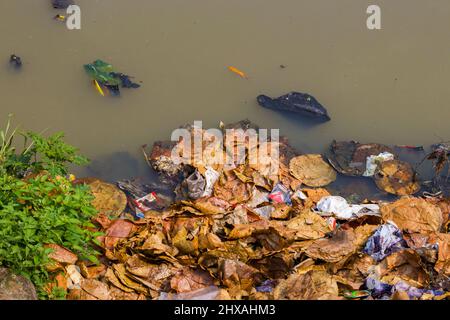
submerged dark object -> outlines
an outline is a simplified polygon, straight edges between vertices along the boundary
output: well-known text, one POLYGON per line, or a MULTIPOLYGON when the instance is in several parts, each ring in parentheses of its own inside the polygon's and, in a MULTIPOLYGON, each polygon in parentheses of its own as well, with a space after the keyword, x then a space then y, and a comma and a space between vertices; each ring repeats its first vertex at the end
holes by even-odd
POLYGON ((330 147, 330 150, 327 155, 329 162, 339 173, 350 176, 362 176, 367 167, 367 157, 379 155, 380 153, 387 152, 396 155, 392 149, 385 145, 375 143, 363 144, 356 141, 333 141, 330 147))
POLYGON ((330 120, 327 110, 312 96, 308 94, 296 92, 292 92, 274 99, 264 95, 259 95, 257 98, 258 103, 263 107, 279 111, 286 111, 300 114, 312 117, 326 121, 330 120))
POLYGON ((53 8, 58 9, 65 9, 69 6, 74 4, 74 1, 72 0, 52 0, 52 4, 53 8))
POLYGON ((13 53, 10 57, 10 61, 9 59, 10 64, 16 68, 18 68, 22 67, 22 61, 20 57, 14 54, 13 53))
POLYGON ((123 88, 139 88, 140 86, 139 84, 135 83, 130 80, 130 76, 127 75, 122 73, 118 73, 112 72, 111 75, 116 78, 120 79, 123 88))

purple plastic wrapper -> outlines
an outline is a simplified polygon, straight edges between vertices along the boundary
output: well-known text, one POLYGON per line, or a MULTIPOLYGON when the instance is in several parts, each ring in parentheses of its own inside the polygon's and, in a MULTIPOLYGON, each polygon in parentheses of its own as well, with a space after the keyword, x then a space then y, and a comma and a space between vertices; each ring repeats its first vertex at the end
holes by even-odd
POLYGON ((403 238, 401 232, 395 225, 388 223, 380 226, 368 240, 363 251, 368 254, 378 262, 385 258, 387 256, 406 247, 406 243, 403 238))
POLYGON ((392 293, 399 290, 404 291, 408 294, 409 298, 412 299, 416 298, 418 299, 422 297, 422 295, 427 294, 431 294, 434 296, 438 296, 444 294, 444 291, 440 290, 421 289, 411 286, 406 283, 402 281, 398 281, 400 282, 396 283, 392 290, 392 293))
POLYGON ((367 289, 371 291, 371 293, 372 297, 377 298, 381 298, 385 296, 389 298, 391 295, 392 290, 393 286, 390 285, 382 282, 374 278, 370 277, 368 277, 367 279, 366 277, 365 285, 367 289))
POLYGON ((272 292, 275 286, 276 286, 276 282, 274 280, 270 280, 270 279, 268 280, 264 280, 266 281, 262 282, 260 286, 256 287, 257 292, 261 292, 268 293, 272 292))

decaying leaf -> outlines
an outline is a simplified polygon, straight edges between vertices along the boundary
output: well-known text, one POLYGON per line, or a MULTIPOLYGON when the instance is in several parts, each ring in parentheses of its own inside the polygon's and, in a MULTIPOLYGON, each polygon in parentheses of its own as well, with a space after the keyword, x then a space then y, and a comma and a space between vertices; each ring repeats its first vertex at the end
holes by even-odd
POLYGON ((324 161, 321 155, 313 154, 308 155, 304 155, 296 157, 290 160, 289 169, 291 174, 296 178, 306 185, 313 187, 320 187, 325 186, 336 180, 336 173, 333 168, 324 161))
POLYGON ((339 299, 339 290, 336 282, 331 275, 323 271, 316 271, 312 270, 304 274, 293 274, 279 284, 274 291, 274 299, 305 300, 332 300, 339 299))
POLYGON ((381 281, 393 285, 402 280, 410 285, 419 288, 425 288, 429 282, 429 278, 427 274, 422 268, 421 263, 420 256, 411 249, 406 249, 394 253, 385 258, 380 264, 381 272, 381 281))
POLYGON ((441 228, 443 220, 442 214, 440 208, 420 198, 410 198, 406 197, 389 204, 383 205, 381 209, 382 218, 386 221, 391 220, 401 229, 406 231, 422 233, 433 232, 438 232, 441 228))
POLYGON ((210 274, 204 271, 200 270, 196 270, 189 268, 182 268, 177 274, 171 278, 170 283, 171 288, 178 293, 189 292, 210 286, 214 285, 213 279, 210 274))
POLYGON ((376 185, 381 189, 391 194, 400 195, 411 195, 417 193, 420 189, 420 185, 414 172, 410 164, 397 160, 389 160, 383 162, 379 165, 374 177, 376 185))
POLYGON ((164 292, 160 294, 159 300, 230 300, 231 298, 227 291, 227 290, 219 288, 215 286, 212 286, 200 289, 189 292, 176 294, 166 293, 164 292))
POLYGON ((258 270, 238 260, 224 259, 219 261, 219 273, 220 279, 222 284, 229 288, 233 291, 238 292, 241 290, 248 291, 257 283, 262 280, 261 274, 258 270))
POLYGON ((131 221, 127 220, 117 219, 119 220, 114 220, 106 231, 104 242, 106 248, 111 249, 116 245, 119 240, 124 239, 131 235, 134 230, 136 230, 136 226, 131 221))
POLYGON ((114 216, 118 217, 125 209, 127 204, 127 199, 125 194, 119 188, 112 184, 104 182, 95 178, 94 180, 89 182, 88 184, 95 198, 92 203, 93 205, 99 212, 104 214, 108 216, 114 216))
POLYGON ((437 261, 434 268, 437 272, 442 273, 447 276, 450 276, 450 234, 446 233, 439 233, 431 236, 429 242, 438 244, 438 256, 437 261))
POLYGON ((59 263, 64 264, 74 264, 76 263, 78 259, 77 255, 76 255, 69 250, 60 246, 56 244, 48 244, 44 246, 53 250, 49 255, 50 258, 59 263))
MULTIPOLYGON (((423 194, 426 199, 408 197, 389 203, 369 198, 363 200, 350 196, 364 184, 355 182, 349 190, 338 190, 344 205, 327 212, 320 203, 326 197, 335 201, 329 191, 320 187, 332 183, 336 178, 336 171, 360 177, 369 168, 374 171, 373 157, 387 151, 396 157, 388 147, 377 144, 360 144, 356 142, 334 142, 329 166, 320 155, 300 155, 283 142, 260 143, 250 148, 238 139, 225 142, 233 150, 243 147, 244 152, 227 165, 212 164, 211 153, 227 152, 217 145, 207 150, 206 146, 213 138, 203 129, 188 127, 191 133, 199 132, 208 139, 201 149, 193 152, 178 166, 169 158, 174 145, 180 152, 185 146, 179 142, 163 148, 157 145, 149 160, 173 189, 194 172, 200 183, 193 194, 185 196, 176 187, 178 200, 160 211, 150 211, 135 221, 110 217, 122 214, 126 201, 116 188, 97 179, 88 179, 80 182, 91 185, 100 213, 92 220, 104 234, 100 239, 104 253, 98 266, 81 260, 68 250, 55 245, 53 269, 62 272, 53 274, 51 279, 68 292, 68 299, 94 300, 99 299, 126 300, 156 299, 165 300, 194 299, 300 299, 304 300, 352 298, 361 294, 368 299, 388 298, 405 299, 413 290, 423 300, 447 297, 450 286, 450 240, 445 224, 449 222, 450 201, 442 196, 423 194), (252 164, 249 153, 282 148, 281 159, 270 154, 262 155, 262 163, 252 164), (206 183, 211 169, 217 170, 214 182, 206 183), (206 156, 187 165, 195 154, 206 156), (345 208, 355 209, 347 219, 345 208)), ((374 178, 381 189, 394 194, 405 195, 419 191, 415 173, 409 165, 396 160, 375 162, 378 171, 374 178)), ((235 132, 235 138, 242 138, 242 133, 235 132)))
POLYGON ((351 229, 347 230, 339 230, 333 234, 332 238, 326 239, 320 239, 313 242, 306 250, 306 254, 310 257, 314 259, 319 259, 328 262, 337 262, 343 259, 351 254, 355 252, 357 247, 355 242, 356 238, 354 231, 351 229))
POLYGON ((322 238, 328 233, 332 231, 326 221, 320 216, 316 213, 312 212, 306 209, 294 218, 288 221, 286 225, 289 229, 295 230, 295 240, 313 240, 322 238))
MULTIPOLYGON (((84 279, 81 283, 81 289, 89 295, 88 298, 93 297, 94 299, 103 300, 110 300, 110 296, 108 286, 102 282, 99 281, 94 279, 84 279)), ((88 300, 92 300, 90 299, 85 299, 88 300)))

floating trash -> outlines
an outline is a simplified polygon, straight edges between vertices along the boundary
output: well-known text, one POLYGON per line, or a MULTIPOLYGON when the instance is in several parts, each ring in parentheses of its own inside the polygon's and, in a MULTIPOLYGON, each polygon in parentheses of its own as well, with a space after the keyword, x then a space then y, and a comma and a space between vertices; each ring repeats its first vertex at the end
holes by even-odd
POLYGON ((120 87, 125 88, 139 88, 140 85, 131 81, 131 77, 125 74, 119 72, 115 72, 112 65, 104 61, 100 60, 97 60, 92 63, 84 65, 85 70, 88 74, 93 80, 94 86, 99 93, 104 96, 108 93, 113 96, 120 96, 120 87))
POLYGON ((10 61, 9 59, 10 65, 11 65, 17 69, 21 68, 22 66, 22 61, 20 57, 14 54, 13 53, 10 57, 10 61))

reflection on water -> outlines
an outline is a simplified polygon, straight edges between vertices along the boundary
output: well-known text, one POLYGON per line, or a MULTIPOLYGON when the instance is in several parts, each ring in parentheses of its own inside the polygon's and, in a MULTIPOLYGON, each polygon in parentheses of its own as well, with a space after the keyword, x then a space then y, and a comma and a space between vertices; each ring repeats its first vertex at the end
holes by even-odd
MULTIPOLYGON (((132 0, 76 0, 82 10, 82 30, 70 31, 52 18, 56 13, 46 1, 24 0, 1 0, 0 5, 0 67, 1 114, 15 113, 17 122, 32 130, 66 131, 69 142, 77 146, 95 162, 83 174, 94 174, 111 179, 147 174, 148 170, 139 150, 140 145, 169 138, 172 129, 195 120, 203 120, 205 126, 216 127, 219 121, 230 122, 248 118, 265 128, 280 128, 295 147, 305 152, 323 152, 333 139, 393 144, 426 145, 450 138, 449 118, 450 46, 448 35, 450 24, 450 2, 446 0, 423 1, 419 0, 376 1, 382 10, 382 31, 369 31, 366 27, 366 8, 372 1, 350 0, 282 0, 278 1, 234 0, 132 0), (259 107, 255 98, 260 94, 278 96, 294 90, 313 94, 329 111, 332 121, 319 125, 310 123, 298 118, 259 107), (101 97, 93 88, 82 66, 98 58, 106 60, 121 70, 143 81, 141 89, 124 92, 120 99, 101 97), (22 56, 24 65, 20 73, 13 72, 6 64, 12 52, 22 56), (236 66, 250 76, 247 81, 226 69, 231 65, 236 66)), ((420 156, 413 156, 415 162, 420 162, 420 156)))

